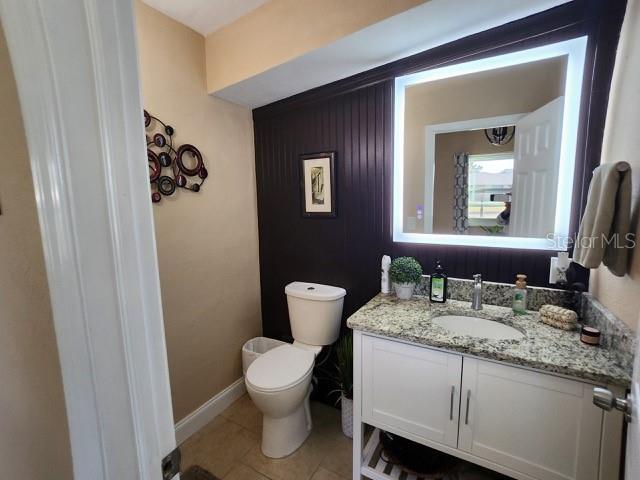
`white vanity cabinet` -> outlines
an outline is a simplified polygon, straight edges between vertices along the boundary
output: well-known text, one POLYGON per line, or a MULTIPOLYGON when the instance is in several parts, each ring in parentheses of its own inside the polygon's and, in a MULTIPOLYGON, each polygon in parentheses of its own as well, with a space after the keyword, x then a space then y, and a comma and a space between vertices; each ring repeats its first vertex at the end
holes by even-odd
POLYGON ((465 357, 462 378, 462 408, 458 444, 459 449, 538 479, 553 480, 598 480, 598 471, 601 428, 603 412, 592 403, 592 385, 496 363, 465 357))
POLYGON ((393 426, 424 439, 456 447, 458 439, 458 423, 462 361, 461 356, 372 337, 364 337, 362 357, 362 416, 364 422, 393 426))
POLYGON ((361 474, 374 479, 393 478, 375 470, 369 457, 362 443, 362 424, 366 423, 522 480, 613 480, 617 477, 616 448, 601 447, 604 427, 614 443, 621 434, 621 420, 603 417, 603 411, 592 405, 592 385, 547 374, 393 340, 355 332, 354 339, 354 456, 354 478, 359 479, 361 474), (600 454, 608 449, 607 455, 600 454))

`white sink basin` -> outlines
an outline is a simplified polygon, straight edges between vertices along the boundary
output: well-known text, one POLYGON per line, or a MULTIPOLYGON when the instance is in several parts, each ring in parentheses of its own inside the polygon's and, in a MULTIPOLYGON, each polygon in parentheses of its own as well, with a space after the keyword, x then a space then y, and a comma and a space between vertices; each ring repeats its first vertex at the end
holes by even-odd
POLYGON ((495 321, 474 317, 455 315, 448 315, 435 318, 431 321, 456 335, 463 335, 482 338, 501 340, 518 340, 523 338, 524 334, 517 330, 507 325, 495 321))

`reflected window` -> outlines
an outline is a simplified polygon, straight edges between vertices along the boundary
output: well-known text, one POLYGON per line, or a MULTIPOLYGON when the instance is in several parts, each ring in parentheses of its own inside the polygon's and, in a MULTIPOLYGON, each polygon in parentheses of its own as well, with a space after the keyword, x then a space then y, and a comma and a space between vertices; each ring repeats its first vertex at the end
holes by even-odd
POLYGON ((469 226, 490 226, 498 224, 497 218, 506 208, 512 188, 514 163, 513 151, 505 154, 469 155, 468 178, 468 212, 469 226))

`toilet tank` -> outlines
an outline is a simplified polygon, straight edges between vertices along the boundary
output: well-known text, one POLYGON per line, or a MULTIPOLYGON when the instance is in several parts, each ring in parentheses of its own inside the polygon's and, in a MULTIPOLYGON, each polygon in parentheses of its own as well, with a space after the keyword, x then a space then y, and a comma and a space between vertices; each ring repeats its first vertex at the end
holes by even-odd
POLYGON ((291 328, 293 337, 297 342, 317 346, 328 345, 336 341, 339 335, 344 297, 346 293, 345 289, 339 287, 303 282, 292 282, 285 287, 291 328))

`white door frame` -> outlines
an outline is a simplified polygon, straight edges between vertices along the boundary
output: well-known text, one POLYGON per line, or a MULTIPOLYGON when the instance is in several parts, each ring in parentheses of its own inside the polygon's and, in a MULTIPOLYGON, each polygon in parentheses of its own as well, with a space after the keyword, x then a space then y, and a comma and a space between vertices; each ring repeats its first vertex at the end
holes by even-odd
POLYGON ((433 233, 433 216, 435 170, 435 138, 437 134, 458 132, 490 128, 501 126, 515 125, 515 123, 526 115, 526 113, 513 114, 480 118, 446 123, 425 125, 425 185, 424 208, 424 233, 433 233))
POLYGON ((0 13, 16 77, 32 170, 66 402, 75 479, 162 479, 160 460, 176 446, 172 413, 153 222, 147 171, 133 6, 130 0, 0 0, 0 13))

